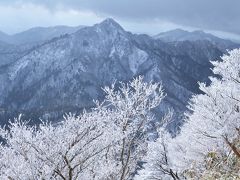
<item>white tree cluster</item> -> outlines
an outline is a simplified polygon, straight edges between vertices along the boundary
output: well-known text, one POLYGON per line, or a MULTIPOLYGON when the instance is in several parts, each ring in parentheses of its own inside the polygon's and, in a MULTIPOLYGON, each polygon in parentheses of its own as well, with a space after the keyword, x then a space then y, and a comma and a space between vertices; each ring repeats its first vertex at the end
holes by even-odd
POLYGON ((65 120, 57 125, 52 125, 48 123, 44 123, 37 127, 28 126, 27 123, 18 118, 7 128, 0 129, 0 136, 4 141, 0 146, 0 179, 24 180, 33 179, 59 179, 68 180, 79 179, 83 180, 100 179, 110 180, 115 179, 123 180, 132 179, 134 174, 138 167, 138 164, 142 159, 147 150, 147 142, 146 125, 153 117, 150 110, 158 106, 165 95, 160 84, 151 82, 147 83, 143 82, 143 78, 140 77, 127 84, 121 83, 121 85, 117 90, 114 86, 103 88, 107 95, 103 103, 96 102, 96 107, 89 112, 85 111, 80 116, 68 115, 65 116, 65 120))
POLYGON ((146 159, 147 163, 144 170, 139 175, 144 179, 240 179, 240 49, 236 49, 228 52, 228 54, 223 56, 221 61, 212 62, 214 66, 213 72, 220 77, 211 79, 211 83, 208 87, 204 84, 200 83, 200 88, 205 94, 195 96, 191 99, 189 107, 192 113, 187 113, 187 117, 180 133, 175 138, 171 138, 168 133, 162 130, 160 138, 155 142, 151 143, 146 159))
MULTIPOLYGON (((186 113, 186 118, 180 133, 173 137, 167 132, 165 126, 158 128, 159 138, 153 142, 147 142, 147 123, 153 119, 151 110, 160 104, 165 95, 160 84, 154 83, 144 83, 142 76, 126 84, 122 83, 117 89, 114 84, 110 87, 103 88, 106 94, 105 100, 101 103, 96 102, 96 107, 89 112, 85 111, 78 117, 70 114, 65 116, 65 120, 57 125, 52 125, 48 123, 44 123, 37 127, 28 126, 26 122, 18 118, 7 128, 0 128, 0 135, 3 140, 0 146, 0 179, 18 179, 22 180, 35 179, 56 179, 71 180, 75 179, 88 180, 129 180, 134 178, 138 180, 157 179, 172 179, 176 180, 183 179, 240 179, 240 49, 236 49, 223 56, 221 60, 212 62, 214 66, 213 72, 217 74, 215 78, 211 77, 211 84, 207 86, 201 83, 199 85, 204 94, 192 96, 189 107, 190 112, 186 113), (140 162, 145 162, 143 171, 138 171, 140 162)), ((171 120, 171 112, 163 118, 163 122, 171 120)))

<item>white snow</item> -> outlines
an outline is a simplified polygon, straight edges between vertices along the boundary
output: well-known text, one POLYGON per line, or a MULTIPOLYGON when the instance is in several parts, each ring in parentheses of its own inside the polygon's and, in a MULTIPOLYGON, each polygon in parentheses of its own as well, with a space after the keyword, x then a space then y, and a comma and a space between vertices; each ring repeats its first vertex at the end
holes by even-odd
POLYGON ((14 80, 15 79, 17 75, 20 70, 26 67, 29 61, 30 60, 27 60, 23 58, 24 59, 22 59, 15 64, 10 70, 9 75, 10 80, 14 80))
POLYGON ((116 51, 115 47, 113 47, 112 46, 111 51, 109 55, 109 57, 113 57, 116 51))
POLYGON ((110 58, 113 58, 115 54, 116 55, 121 59, 124 55, 125 53, 125 50, 120 46, 122 45, 116 45, 118 46, 113 46, 111 49, 111 51, 109 55, 110 58))
POLYGON ((131 71, 135 74, 137 71, 140 65, 146 61, 148 57, 148 54, 144 51, 137 48, 135 48, 133 52, 129 57, 129 66, 131 71))

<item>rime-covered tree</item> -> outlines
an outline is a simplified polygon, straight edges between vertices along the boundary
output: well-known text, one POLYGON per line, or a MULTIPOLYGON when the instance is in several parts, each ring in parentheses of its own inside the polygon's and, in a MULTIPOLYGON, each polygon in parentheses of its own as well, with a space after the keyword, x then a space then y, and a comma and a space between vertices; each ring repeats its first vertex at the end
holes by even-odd
MULTIPOLYGON (((147 179, 151 179, 151 175, 155 175, 155 179, 162 179, 166 174, 165 172, 172 172, 180 178, 207 179, 240 179, 240 49, 234 49, 236 50, 229 51, 228 54, 223 56, 221 60, 212 62, 214 66, 213 71, 220 78, 211 78, 212 83, 208 86, 200 82, 200 89, 205 93, 200 95, 196 95, 191 99, 189 107, 192 113, 186 113, 187 117, 179 135, 173 139, 167 135, 163 136, 158 140, 152 144, 152 152, 148 152, 150 155, 147 165, 145 165, 145 177, 146 175, 146 170, 149 169, 147 179), (163 172, 163 168, 168 171, 163 172)), ((173 174, 169 173, 168 177, 174 179, 173 174)))
POLYGON ((1 128, 0 135, 5 141, 0 147, 0 179, 79 179, 83 180, 96 179, 120 179, 122 180, 131 179, 138 166, 138 163, 142 158, 147 149, 146 136, 146 123, 153 118, 150 112, 151 109, 158 106, 164 96, 161 86, 156 83, 144 83, 142 76, 125 85, 123 82, 118 90, 113 86, 104 88, 106 95, 105 100, 101 103, 96 102, 96 107, 89 112, 84 111, 80 116, 67 115, 64 121, 54 126, 48 123, 41 124, 38 128, 29 126, 19 118, 12 123, 9 128, 1 128))
POLYGON ((236 50, 229 51, 228 54, 223 56, 221 61, 212 62, 214 66, 213 72, 222 78, 211 78, 211 82, 210 86, 200 83, 200 89, 205 93, 202 95, 197 95, 192 98, 190 108, 193 113, 187 114, 187 118, 185 124, 182 128, 181 133, 173 143, 175 147, 172 152, 176 151, 180 153, 176 159, 176 165, 180 169, 185 171, 186 176, 195 176, 199 177, 210 176, 214 178, 228 178, 231 176, 239 178, 240 168, 239 164, 240 156, 240 113, 239 109, 240 105, 240 49, 234 49, 236 50), (184 156, 180 156, 181 152, 184 156))
POLYGON ((10 130, 2 130, 1 134, 6 140, 7 145, 1 145, 0 160, 0 175, 1 179, 49 179, 53 178, 58 179, 90 179, 101 175, 102 161, 108 147, 112 145, 112 140, 108 137, 115 138, 113 129, 115 124, 105 124, 106 111, 88 113, 84 112, 81 116, 77 117, 70 115, 66 117, 63 123, 53 127, 51 124, 43 124, 37 129, 33 127, 30 127, 20 120, 11 123, 10 130))
POLYGON ((131 179, 138 166, 137 163, 142 160, 143 157, 147 150, 147 145, 146 124, 151 121, 153 117, 150 112, 150 110, 159 105, 164 96, 164 94, 160 85, 155 83, 144 83, 142 77, 140 77, 128 84, 122 84, 119 91, 114 91, 114 88, 105 88, 104 90, 107 94, 106 98, 106 102, 113 106, 113 109, 117 111, 120 115, 115 117, 114 121, 116 125, 120 130, 120 136, 123 137, 120 141, 116 142, 114 146, 113 145, 111 149, 112 153, 115 157, 115 162, 111 164, 115 166, 115 171, 112 175, 111 179, 131 179))

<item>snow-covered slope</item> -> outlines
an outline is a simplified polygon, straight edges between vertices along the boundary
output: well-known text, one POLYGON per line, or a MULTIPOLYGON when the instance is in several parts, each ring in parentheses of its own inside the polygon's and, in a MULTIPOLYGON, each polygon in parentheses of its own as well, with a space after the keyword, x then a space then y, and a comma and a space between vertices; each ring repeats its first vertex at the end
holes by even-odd
POLYGON ((101 23, 90 27, 83 28, 74 33, 55 38, 33 49, 26 54, 9 65, 5 68, 3 73, 0 73, 0 79, 2 83, 0 86, 0 108, 4 109, 5 115, 5 119, 14 115, 14 112, 24 112, 34 118, 39 117, 50 117, 54 120, 65 112, 73 112, 93 106, 92 99, 101 99, 104 95, 101 87, 109 85, 116 80, 121 81, 129 81, 134 77, 140 75, 144 75, 146 80, 161 81, 165 90, 168 95, 161 107, 155 112, 158 117, 170 108, 174 108, 175 112, 175 128, 186 109, 187 102, 193 93, 200 93, 197 83, 199 81, 208 81, 207 77, 211 74, 210 65, 209 60, 217 59, 223 52, 218 46, 214 45, 211 41, 203 40, 189 42, 190 41, 182 41, 174 43, 167 43, 155 39, 146 35, 137 35, 127 32, 117 23, 111 19, 107 19, 101 23))
POLYGON ((26 49, 26 48, 22 46, 18 46, 10 44, 0 41, 0 68, 4 66, 8 66, 7 65, 12 63, 12 62, 16 61, 25 54, 27 53, 28 49, 26 49))
MULTIPOLYGON (((84 26, 71 27, 65 26, 55 26, 53 27, 39 27, 33 28, 23 32, 13 35, 9 35, 4 33, 0 31, 0 68, 8 65, 14 62, 20 58, 27 54, 31 51, 50 41, 55 38, 66 35, 67 34, 71 34, 84 27, 84 26)), ((3 72, 3 67, 2 70, 3 72)))

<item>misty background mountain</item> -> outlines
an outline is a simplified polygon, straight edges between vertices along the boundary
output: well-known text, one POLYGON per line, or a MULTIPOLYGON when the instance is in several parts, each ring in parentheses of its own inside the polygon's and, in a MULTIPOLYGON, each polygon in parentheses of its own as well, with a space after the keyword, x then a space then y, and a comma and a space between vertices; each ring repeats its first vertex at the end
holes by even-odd
POLYGON ((174 109, 174 122, 170 125, 173 131, 181 124, 184 114, 187 109, 188 101, 192 95, 201 93, 196 82, 203 82, 210 83, 208 76, 213 75, 211 71, 212 66, 210 61, 219 59, 227 49, 232 49, 240 46, 232 41, 222 39, 202 31, 198 31, 190 32, 178 29, 152 36, 144 34, 134 34, 125 30, 116 22, 112 19, 107 19, 102 22, 90 27, 81 26, 77 27, 71 27, 59 26, 48 28, 34 28, 27 31, 10 36, 0 32, 0 122, 2 125, 20 113, 23 113, 28 118, 32 119, 32 123, 39 123, 39 118, 45 120, 57 121, 67 112, 74 112, 78 113, 84 108, 88 109, 94 105, 92 99, 102 100, 104 94, 101 87, 109 85, 116 81, 128 81, 137 76, 143 75, 146 81, 162 82, 164 88, 167 95, 160 107, 155 112, 158 119, 170 109, 174 109))

